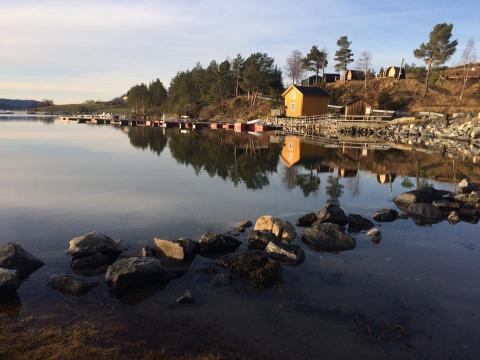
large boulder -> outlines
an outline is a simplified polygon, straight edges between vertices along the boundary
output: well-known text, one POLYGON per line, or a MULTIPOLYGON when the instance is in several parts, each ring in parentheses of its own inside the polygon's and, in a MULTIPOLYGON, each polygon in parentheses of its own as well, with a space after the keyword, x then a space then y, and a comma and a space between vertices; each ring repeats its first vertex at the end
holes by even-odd
POLYGON ((345 233, 344 229, 340 225, 332 223, 315 223, 312 227, 305 230, 302 240, 308 244, 312 245, 314 247, 324 251, 341 251, 354 249, 356 245, 355 239, 349 235, 345 233))
POLYGON ((273 241, 277 241, 277 237, 270 231, 254 230, 252 230, 249 235, 248 240, 248 245, 249 249, 264 250, 269 243, 273 241))
POLYGON ((368 219, 357 214, 349 214, 348 217, 349 230, 352 232, 358 232, 363 230, 367 230, 373 227, 374 226, 373 222, 368 219))
POLYGON ((61 292, 65 294, 76 295, 82 295, 86 293, 99 283, 95 281, 90 281, 77 278, 64 274, 57 274, 51 276, 48 283, 52 288, 61 292))
POLYGON ((133 257, 129 258, 123 258, 118 260, 109 267, 105 276, 106 284, 112 289, 122 291, 159 283, 165 283, 183 273, 184 269, 177 267, 166 261, 167 259, 152 257, 133 257))
POLYGON ((297 236, 294 226, 287 221, 268 215, 265 215, 258 218, 255 224, 254 230, 265 231, 270 231, 276 236, 278 240, 284 240, 289 242, 294 240, 297 236))
POLYGON ((25 277, 38 269, 45 264, 40 260, 28 252, 21 246, 17 244, 11 243, 7 243, 0 246, 0 268, 8 269, 13 270, 17 270, 20 277, 25 277))
POLYGON ((122 252, 126 250, 126 247, 106 235, 94 231, 84 235, 75 238, 69 241, 69 246, 68 253, 74 258, 79 258, 88 256, 94 254, 101 253, 115 259, 122 252))
POLYGON ((253 287, 260 288, 270 287, 280 282, 282 278, 281 273, 281 267, 279 263, 269 258, 267 253, 256 251, 248 251, 245 252, 227 255, 215 261, 217 265, 230 269, 232 273, 236 274, 245 279, 246 279, 247 283, 253 287))
POLYGON ((318 220, 317 216, 315 213, 311 212, 312 213, 308 213, 300 217, 297 221, 297 226, 304 227, 309 227, 318 220))
POLYGON ((327 203, 323 208, 318 211, 316 215, 317 217, 317 222, 324 223, 334 223, 340 225, 344 225, 348 223, 348 219, 345 213, 340 207, 336 205, 331 203, 327 203))
POLYGON ((297 245, 287 244, 279 242, 271 242, 266 246, 265 250, 273 259, 290 264, 297 265, 303 262, 305 258, 305 254, 303 249, 297 245))
POLYGON ((218 234, 209 232, 201 236, 199 243, 199 250, 202 255, 217 254, 232 252, 236 250, 240 246, 241 242, 235 238, 231 236, 224 234, 218 234))
POLYGON ((197 242, 187 239, 181 238, 173 241, 156 238, 154 240, 155 249, 158 254, 169 258, 175 260, 182 261, 191 259, 198 253, 199 245, 197 242))
POLYGON ((72 257, 72 268, 83 273, 95 272, 96 269, 104 269, 115 261, 122 252, 127 250, 127 248, 118 242, 103 234, 96 232, 92 232, 85 235, 80 236, 70 240, 68 252, 72 257))
POLYGON ((378 222, 391 222, 399 218, 399 212, 393 209, 383 209, 376 211, 372 216, 373 219, 378 222))
POLYGON ((398 203, 397 207, 414 220, 417 224, 421 225, 438 223, 446 218, 448 214, 448 210, 437 207, 430 203, 398 203))
POLYGON ((15 292, 16 289, 20 286, 21 282, 21 280, 18 272, 19 271, 10 269, 0 268, 0 294, 4 293, 8 293, 15 292))
POLYGON ((433 188, 429 187, 425 187, 425 188, 409 191, 401 194, 394 198, 394 202, 398 204, 399 203, 431 203, 434 201, 443 199, 449 192, 441 190, 437 190, 433 188))

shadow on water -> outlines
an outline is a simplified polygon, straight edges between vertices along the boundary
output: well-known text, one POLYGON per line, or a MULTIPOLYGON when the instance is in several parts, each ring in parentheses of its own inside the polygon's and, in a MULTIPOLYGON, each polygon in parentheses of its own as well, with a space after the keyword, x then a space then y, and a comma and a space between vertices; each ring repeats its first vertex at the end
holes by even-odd
POLYGON ((0 294, 0 315, 5 315, 12 318, 18 317, 20 313, 21 305, 21 300, 17 292, 10 292, 3 294, 5 293, 0 294))

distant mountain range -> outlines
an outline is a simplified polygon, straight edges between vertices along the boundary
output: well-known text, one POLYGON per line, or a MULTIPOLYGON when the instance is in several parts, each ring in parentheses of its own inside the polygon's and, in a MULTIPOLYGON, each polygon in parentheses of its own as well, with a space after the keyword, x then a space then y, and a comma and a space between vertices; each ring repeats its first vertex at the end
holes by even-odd
POLYGON ((30 100, 8 99, 4 99, 0 98, 0 109, 7 110, 16 110, 27 109, 38 106, 41 102, 34 100, 30 100))

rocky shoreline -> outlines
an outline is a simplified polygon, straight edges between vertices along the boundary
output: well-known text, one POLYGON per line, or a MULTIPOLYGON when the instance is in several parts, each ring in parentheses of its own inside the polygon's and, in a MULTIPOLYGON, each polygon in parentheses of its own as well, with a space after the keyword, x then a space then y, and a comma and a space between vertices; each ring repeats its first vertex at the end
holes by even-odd
MULTIPOLYGON (((197 255, 210 259, 211 263, 205 271, 211 274, 211 284, 218 286, 225 286, 238 279, 255 288, 271 287, 280 282, 282 277, 282 266, 297 266, 302 264, 305 258, 305 252, 301 245, 295 243, 299 237, 304 244, 314 250, 326 252, 348 251, 356 247, 355 234, 364 233, 377 245, 383 236, 374 223, 390 222, 403 218, 410 218, 419 225, 431 225, 445 220, 453 224, 460 222, 478 223, 480 216, 480 184, 469 182, 465 178, 457 185, 458 191, 454 193, 427 187, 403 193, 393 199, 400 212, 395 209, 383 209, 376 212, 369 219, 357 214, 347 214, 337 205, 328 203, 318 211, 301 216, 295 226, 287 221, 267 215, 259 217, 254 225, 249 221, 241 221, 230 232, 219 234, 210 232, 203 235, 198 241, 182 238, 171 240, 155 238, 150 245, 131 250, 119 242, 101 233, 93 232, 75 238, 69 241, 68 253, 71 257, 70 268, 75 275, 57 274, 50 277, 48 283, 51 288, 68 295, 83 295, 100 283, 87 278, 92 275, 104 275, 105 283, 111 296, 120 297, 134 289, 156 284, 165 284, 184 275, 197 255), (246 249, 238 250, 243 243, 239 235, 253 226, 246 241, 246 249), (300 228, 304 229, 302 235, 298 235, 300 228)), ((45 264, 17 244, 9 243, 0 246, 0 294, 13 294, 27 277, 45 264)), ((181 304, 193 303, 194 297, 187 288, 185 293, 176 300, 181 304)))
POLYGON ((418 145, 442 153, 448 152, 454 155, 472 157, 480 155, 480 118, 469 116, 457 115, 451 119, 439 118, 418 119, 412 118, 403 118, 394 120, 381 127, 363 124, 345 127, 339 129, 336 125, 328 124, 318 130, 325 135, 335 137, 339 135, 343 137, 366 137, 375 138, 388 143, 399 144, 418 145))

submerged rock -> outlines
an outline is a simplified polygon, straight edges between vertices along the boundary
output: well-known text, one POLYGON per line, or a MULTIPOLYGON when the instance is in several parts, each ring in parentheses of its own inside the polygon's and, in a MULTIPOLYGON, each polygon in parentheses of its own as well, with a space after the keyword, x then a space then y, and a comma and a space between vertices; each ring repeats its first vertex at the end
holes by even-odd
POLYGON ((278 240, 284 240, 289 242, 294 240, 297 236, 294 226, 287 221, 267 215, 265 215, 258 218, 255 224, 254 230, 259 230, 270 231, 276 236, 278 240))
POLYGON ((177 298, 176 302, 180 304, 189 304, 194 302, 194 300, 190 290, 186 290, 186 291, 183 295, 178 298, 177 298))
POLYGON ((68 275, 62 274, 57 274, 50 277, 48 284, 54 289, 66 294, 77 295, 82 295, 86 293, 99 283, 95 281, 89 281, 76 278, 68 275))
POLYGON ((433 206, 438 208, 447 210, 450 209, 458 209, 462 206, 461 205, 459 202, 448 199, 443 199, 441 200, 437 200, 432 202, 432 204, 433 206))
POLYGON ((315 223, 312 227, 305 230, 302 240, 307 243, 315 247, 325 251, 341 251, 354 249, 356 245, 355 239, 349 235, 345 233, 343 227, 337 224, 331 223, 315 223))
POLYGON ((429 187, 425 187, 425 188, 409 191, 401 194, 394 198, 395 203, 431 203, 436 200, 440 200, 444 198, 448 193, 447 191, 439 190, 429 187))
POLYGON ((358 232, 363 230, 367 230, 373 227, 374 226, 373 222, 368 219, 357 214, 349 214, 348 217, 349 230, 353 232, 358 232))
POLYGON ((15 292, 17 288, 21 285, 21 279, 20 279, 18 271, 10 269, 0 268, 0 294, 6 293, 10 293, 15 292))
POLYGON ((199 243, 199 250, 202 255, 227 253, 234 251, 240 246, 241 242, 235 238, 231 236, 223 234, 217 234, 209 232, 201 236, 199 243))
POLYGON ((265 250, 273 259, 295 265, 297 265, 303 262, 305 258, 304 250, 300 246, 296 245, 287 244, 279 242, 271 242, 266 246, 265 250))
POLYGON ((109 265, 115 261, 115 260, 108 256, 101 253, 98 253, 87 256, 78 258, 71 261, 71 267, 74 271, 83 275, 92 275, 101 273, 106 270, 109 265))
POLYGON ((166 259, 150 257, 133 257, 118 260, 109 267, 105 277, 107 285, 111 288, 117 290, 126 290, 159 283, 165 283, 172 279, 177 277, 185 271, 182 267, 177 267, 165 261, 166 259))
POLYGON ((397 211, 393 209, 383 209, 376 211, 372 216, 373 219, 378 222, 391 222, 399 218, 399 216, 398 211, 397 211))
POLYGON ((249 285, 253 287, 260 288, 270 287, 281 281, 281 267, 279 263, 269 258, 267 254, 256 251, 248 251, 241 253, 233 254, 225 256, 215 261, 216 264, 230 269, 233 273, 237 274, 246 280, 249 285))
POLYGON ((297 220, 297 226, 304 227, 309 227, 315 223, 318 219, 316 214, 312 212, 313 213, 308 213, 304 215, 297 220))
POLYGON ((198 253, 199 247, 198 243, 189 239, 181 238, 173 241, 156 238, 155 237, 154 241, 156 252, 160 255, 179 261, 188 260, 194 257, 198 253))
POLYGON ((316 213, 317 218, 317 222, 324 223, 334 223, 342 226, 348 223, 348 218, 344 211, 338 206, 331 203, 329 203, 316 213))
POLYGON ((13 243, 7 243, 0 246, 0 268, 8 269, 13 270, 17 270, 20 277, 25 277, 37 270, 45 264, 40 260, 28 252, 21 246, 17 244, 13 243))
POLYGON ((252 230, 249 235, 248 241, 248 245, 249 249, 264 250, 268 244, 269 243, 273 241, 278 241, 276 236, 270 231, 269 231, 252 230))
POLYGON ((212 284, 216 286, 224 286, 230 284, 232 280, 231 274, 229 273, 219 273, 214 276, 212 280, 212 284))

